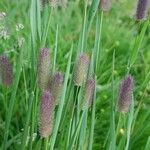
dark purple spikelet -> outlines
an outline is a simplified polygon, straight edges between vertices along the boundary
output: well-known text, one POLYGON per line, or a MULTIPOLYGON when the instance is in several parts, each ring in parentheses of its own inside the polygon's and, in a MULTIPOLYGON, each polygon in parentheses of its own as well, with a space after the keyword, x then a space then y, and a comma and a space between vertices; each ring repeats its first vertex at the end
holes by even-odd
POLYGON ((54 98, 55 104, 56 105, 58 105, 61 94, 62 89, 63 85, 64 78, 62 73, 60 72, 56 72, 51 83, 51 90, 54 98))
POLYGON ((7 57, 2 55, 1 57, 0 55, 0 79, 1 79, 3 84, 7 86, 8 86, 12 85, 13 81, 13 75, 12 66, 8 58, 7 57))
POLYGON ((111 0, 100 0, 99 6, 102 11, 109 11, 111 7, 111 0))
POLYGON ((148 4, 149 4, 148 0, 138 0, 137 8, 136 13, 136 20, 140 21, 146 19, 148 10, 148 4))
POLYGON ((92 104, 92 103, 94 96, 95 88, 96 84, 94 79, 88 79, 86 82, 85 88, 84 99, 82 106, 82 110, 88 109, 92 104))
POLYGON ((118 111, 123 113, 127 113, 128 112, 132 101, 133 89, 133 77, 131 75, 127 75, 123 81, 121 83, 119 91, 118 107, 118 111))
POLYGON ((54 111, 54 100, 52 94, 48 91, 44 91, 41 99, 40 111, 39 116, 39 132, 41 137, 44 138, 49 137, 47 136, 51 135, 53 128, 54 111))
POLYGON ((39 56, 38 71, 38 79, 39 87, 43 90, 47 89, 50 76, 50 67, 51 67, 50 63, 51 65, 50 60, 50 54, 48 49, 46 48, 42 48, 40 51, 39 56))
POLYGON ((75 65, 74 69, 74 73, 73 80, 75 85, 77 86, 81 86, 83 82, 84 83, 86 81, 89 67, 90 61, 89 55, 85 53, 83 54, 81 54, 78 59, 75 65))

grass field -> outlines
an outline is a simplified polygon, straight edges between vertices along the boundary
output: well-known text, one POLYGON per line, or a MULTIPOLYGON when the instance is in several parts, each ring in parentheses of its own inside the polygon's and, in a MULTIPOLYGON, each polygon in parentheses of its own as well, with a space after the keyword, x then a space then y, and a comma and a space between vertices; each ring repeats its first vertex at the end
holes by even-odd
MULTIPOLYGON (((145 21, 136 21, 135 17, 137 1, 117 0, 113 0, 110 11, 102 11, 99 6, 99 0, 93 0, 91 5, 85 0, 68 0, 66 6, 60 6, 57 8, 53 8, 47 4, 41 8, 40 0, 33 0, 29 1, 25 0, 0 0, 0 56, 5 55, 10 61, 13 71, 13 82, 9 87, 3 84, 3 76, 7 77, 3 70, 9 70, 7 65, 3 67, 0 63, 0 149, 20 150, 54 150, 93 150, 150 150, 150 50, 150 28, 149 15, 145 21), (43 83, 47 72, 52 85, 55 84, 54 76, 59 70, 63 75, 63 83, 59 92, 58 105, 49 112, 48 118, 41 109, 42 98, 44 99, 45 88, 39 82, 39 75, 43 83), (120 84, 122 80, 127 74, 131 74, 134 80, 133 94, 131 99, 131 103, 128 113, 123 113, 119 112, 117 107, 120 84), (77 61, 81 54, 87 54, 90 59, 89 69, 86 83, 83 80, 82 86, 75 85, 76 76, 74 76, 75 68, 81 65, 77 61), (46 138, 42 138, 40 127, 43 122, 51 119, 48 125, 53 129, 46 138), (48 48, 50 67, 48 62, 44 62, 44 68, 40 62, 39 55, 41 48, 48 48), (86 84, 89 79, 95 82, 95 86, 89 87, 86 94, 86 84), (92 101, 91 105, 87 102, 84 109, 81 107, 88 98, 92 101), (49 118, 50 114, 54 116, 49 118)), ((50 102, 43 106, 45 110, 53 107, 52 103, 53 97, 50 102)), ((50 89, 49 93, 53 95, 55 91, 50 89)), ((43 124, 44 130, 47 126, 43 124)), ((79 73, 79 78, 83 75, 79 73)))

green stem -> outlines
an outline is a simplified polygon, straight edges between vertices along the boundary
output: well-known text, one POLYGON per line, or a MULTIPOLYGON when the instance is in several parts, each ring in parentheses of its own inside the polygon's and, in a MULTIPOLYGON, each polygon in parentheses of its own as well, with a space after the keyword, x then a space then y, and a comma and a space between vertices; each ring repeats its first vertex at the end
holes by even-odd
POLYGON ((45 138, 44 141, 44 150, 48 150, 48 140, 49 142, 48 138, 45 138))

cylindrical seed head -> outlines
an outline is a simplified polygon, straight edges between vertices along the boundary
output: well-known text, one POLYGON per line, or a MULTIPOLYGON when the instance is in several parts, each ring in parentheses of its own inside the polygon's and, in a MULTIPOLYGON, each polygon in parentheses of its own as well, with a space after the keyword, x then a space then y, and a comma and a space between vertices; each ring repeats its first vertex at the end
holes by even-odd
POLYGON ((94 96, 95 89, 96 83, 95 85, 95 80, 93 79, 88 79, 86 82, 85 88, 84 99, 82 106, 82 110, 88 109, 92 104, 94 96))
POLYGON ((39 87, 43 90, 47 89, 50 76, 50 67, 51 67, 50 63, 51 65, 50 60, 50 54, 48 49, 46 48, 42 48, 40 51, 39 56, 38 71, 38 79, 39 87))
POLYGON ((100 0, 99 6, 102 11, 109 11, 111 7, 111 0, 100 0))
POLYGON ((83 82, 84 83, 86 81, 89 68, 90 60, 89 55, 88 55, 84 53, 85 54, 81 54, 78 59, 75 65, 74 69, 74 73, 73 80, 75 85, 77 86, 81 86, 83 82))
POLYGON ((40 119, 39 122, 39 132, 41 137, 44 138, 49 137, 47 136, 51 135, 53 128, 54 111, 54 100, 52 94, 48 91, 44 91, 41 99, 40 109, 39 118, 40 119))
POLYGON ((138 0, 137 8, 136 13, 136 20, 140 21, 146 19, 148 10, 148 4, 149 4, 148 0, 138 0))
POLYGON ((58 105, 62 90, 63 83, 64 79, 63 74, 60 72, 56 72, 51 83, 51 90, 54 98, 55 104, 56 105, 58 105))
POLYGON ((9 60, 6 56, 0 56, 0 79, 1 79, 3 84, 7 86, 10 86, 13 82, 13 75, 12 66, 9 60))
POLYGON ((132 101, 133 91, 133 77, 131 75, 127 75, 123 81, 121 83, 119 91, 118 107, 118 111, 123 113, 127 113, 128 112, 132 101))

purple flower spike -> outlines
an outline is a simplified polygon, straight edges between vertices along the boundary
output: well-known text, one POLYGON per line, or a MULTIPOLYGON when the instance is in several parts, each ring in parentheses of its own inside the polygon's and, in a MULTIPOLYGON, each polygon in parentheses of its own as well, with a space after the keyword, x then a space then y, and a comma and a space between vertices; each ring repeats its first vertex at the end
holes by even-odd
POLYGON ((88 109, 92 104, 93 99, 94 97, 95 87, 96 83, 95 85, 95 80, 94 79, 91 79, 87 80, 85 87, 85 92, 83 105, 82 106, 82 110, 88 109))
POLYGON ((132 101, 133 89, 133 77, 131 75, 127 75, 123 81, 122 82, 120 88, 119 96, 118 105, 118 111, 119 111, 123 113, 127 113, 128 112, 132 101))
POLYGON ((148 0, 139 0, 137 6, 136 16, 136 20, 140 21, 146 19, 148 10, 148 4, 149 4, 148 0))
POLYGON ((111 7, 111 0, 100 0, 100 2, 99 6, 102 11, 109 11, 111 7))
POLYGON ((89 67, 90 61, 90 59, 88 55, 84 53, 85 54, 80 55, 75 65, 74 72, 73 80, 75 85, 77 86, 81 86, 83 82, 84 83, 86 81, 89 67))
POLYGON ((13 80, 13 76, 12 65, 10 63, 9 59, 5 56, 0 56, 0 79, 1 79, 3 84, 7 86, 10 86, 12 84, 13 80))
POLYGON ((51 91, 52 91, 55 103, 55 105, 58 105, 61 94, 63 83, 64 80, 63 75, 61 72, 56 72, 53 78, 53 81, 51 83, 51 91))
POLYGON ((48 49, 46 48, 44 48, 40 50, 39 57, 38 72, 38 79, 39 87, 43 90, 47 89, 50 75, 50 67, 51 67, 50 63, 51 65, 50 60, 50 54, 48 49))
POLYGON ((51 135, 53 128, 54 111, 54 100, 51 93, 48 91, 44 91, 41 101, 40 109, 39 120, 40 118, 39 125, 39 132, 41 137, 45 138, 49 136, 50 135, 51 135))

